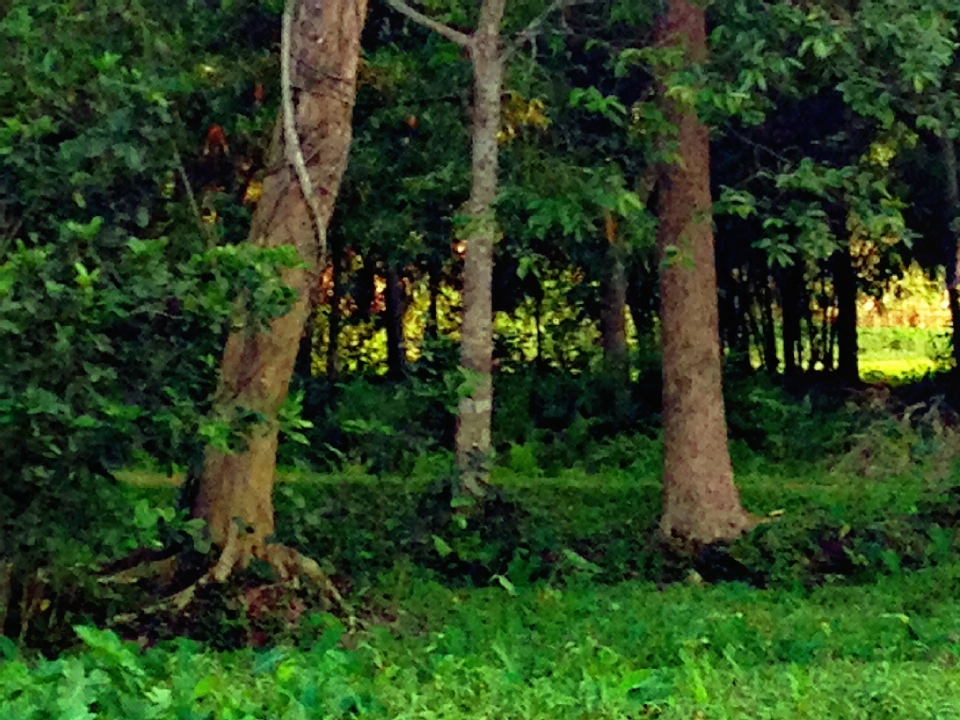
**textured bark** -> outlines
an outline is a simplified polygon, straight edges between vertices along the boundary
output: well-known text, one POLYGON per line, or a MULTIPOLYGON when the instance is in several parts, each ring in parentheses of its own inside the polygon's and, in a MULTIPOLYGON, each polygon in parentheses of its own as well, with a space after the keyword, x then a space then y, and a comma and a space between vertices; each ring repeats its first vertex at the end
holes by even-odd
POLYGON ((466 208, 470 221, 462 237, 466 244, 463 277, 461 341, 461 363, 472 386, 472 393, 459 401, 456 436, 456 456, 462 492, 474 497, 481 497, 489 480, 488 458, 491 450, 493 326, 492 285, 494 247, 497 229, 492 207, 498 192, 499 151, 496 135, 500 124, 503 65, 500 31, 506 0, 483 0, 478 25, 470 46, 474 83, 471 176, 471 193, 466 208))
MULTIPOLYGON (((228 337, 221 365, 221 379, 214 406, 218 415, 229 419, 249 410, 260 414, 264 420, 253 427, 244 451, 229 456, 207 447, 202 478, 193 514, 207 521, 214 543, 223 548, 234 534, 232 525, 237 518, 245 528, 244 544, 252 549, 263 545, 274 530, 273 492, 278 431, 277 411, 286 396, 301 336, 311 309, 311 292, 319 283, 319 250, 315 226, 294 172, 285 158, 282 134, 278 131, 274 138, 268 175, 253 219, 250 240, 261 247, 294 246, 309 267, 285 272, 284 281, 298 292, 298 300, 287 314, 270 322, 267 329, 256 334, 250 327, 236 330, 228 337)), ((366 0, 300 0, 294 24, 294 89, 300 93, 296 101, 296 120, 312 182, 320 196, 321 220, 328 224, 346 164, 351 138, 351 119, 355 96, 361 32, 366 14, 366 0)))
MULTIPOLYGON (((695 545, 734 538, 752 525, 751 517, 743 510, 734 478, 728 449, 721 376, 714 241, 712 228, 708 129, 690 108, 682 107, 660 94, 663 110, 678 129, 678 162, 669 165, 660 195, 658 246, 664 259, 668 248, 676 248, 681 257, 661 269, 661 311, 663 348, 664 502, 660 526, 664 535, 695 545)), ((706 57, 705 11, 686 0, 671 0, 667 16, 658 31, 658 44, 679 43, 685 48, 688 63, 701 63, 706 57)))
POLYGON ((946 269, 946 281, 952 328, 952 344, 955 372, 960 376, 960 183, 958 183, 958 165, 954 140, 945 135, 940 138, 942 156, 947 174, 946 190, 949 224, 944 250, 944 262, 946 269))
POLYGON ((398 380, 404 377, 406 356, 403 328, 403 315, 404 307, 403 290, 399 274, 394 264, 388 261, 386 265, 386 285, 385 290, 387 347, 388 357, 388 375, 393 379, 398 380))
POLYGON ((629 368, 627 351, 625 314, 627 301, 626 247, 617 230, 613 218, 608 216, 606 220, 606 264, 601 279, 601 301, 600 324, 605 371, 609 375, 625 383, 629 383, 629 368))

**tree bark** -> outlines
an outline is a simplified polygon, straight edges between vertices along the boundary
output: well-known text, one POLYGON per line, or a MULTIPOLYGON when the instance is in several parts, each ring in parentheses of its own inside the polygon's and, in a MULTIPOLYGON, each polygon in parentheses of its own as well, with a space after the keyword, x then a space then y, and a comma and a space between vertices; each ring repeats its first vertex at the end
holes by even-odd
MULTIPOLYGON (((661 272, 661 311, 663 352, 664 496, 660 528, 664 535, 695 546, 734 538, 753 525, 751 517, 742 508, 728 450, 721 375, 714 238, 712 230, 708 128, 697 118, 696 111, 664 96, 662 85, 659 99, 668 118, 677 128, 677 161, 668 167, 660 194, 658 245, 664 262, 661 272)), ((689 64, 703 63, 707 53, 704 10, 687 0, 671 0, 665 21, 658 30, 658 44, 681 43, 689 64)))
POLYGON ((471 173, 471 192, 466 208, 469 221, 462 237, 466 245, 463 275, 461 342, 461 364, 472 392, 459 401, 456 437, 456 457, 460 478, 460 491, 470 497, 481 498, 489 481, 489 463, 493 398, 492 373, 493 341, 492 284, 494 249, 497 227, 492 207, 498 192, 499 149, 496 135, 500 125, 503 66, 500 31, 506 0, 483 0, 478 25, 469 48, 473 67, 474 85, 471 173))
POLYGON ((406 354, 403 330, 403 312, 404 308, 403 289, 400 277, 395 264, 388 260, 386 264, 386 286, 385 290, 387 347, 388 357, 388 375, 391 379, 398 380, 402 379, 405 373, 406 354))
POLYGON ((606 264, 601 279, 601 307, 600 320, 601 338, 604 357, 604 368, 607 375, 623 382, 625 387, 629 382, 629 368, 626 335, 627 278, 626 267, 626 259, 627 249, 617 230, 613 217, 608 215, 606 219, 606 264))
POLYGON ((960 183, 958 183, 958 164, 954 139, 946 135, 946 124, 940 138, 941 152, 947 174, 946 193, 949 223, 944 250, 944 262, 946 270, 946 281, 952 328, 952 347, 955 373, 960 376, 960 183))
MULTIPOLYGON (((260 247, 294 246, 308 267, 284 272, 284 281, 298 292, 298 299, 288 313, 274 320, 260 333, 246 326, 231 333, 225 346, 215 404, 215 414, 229 420, 252 410, 263 419, 251 429, 245 449, 236 454, 225 454, 208 446, 194 514, 207 521, 213 541, 222 548, 236 535, 233 525, 236 518, 243 527, 243 545, 256 550, 274 531, 273 492, 278 431, 277 412, 286 396, 300 339, 311 310, 311 289, 319 283, 320 259, 315 224, 293 168, 285 158, 283 134, 278 131, 274 138, 269 169, 251 229, 251 241, 260 247)), ((366 0, 301 0, 294 19, 293 86, 300 93, 296 101, 296 121, 313 184, 318 192, 322 224, 328 224, 348 157, 360 46, 360 37, 366 14, 366 0)))

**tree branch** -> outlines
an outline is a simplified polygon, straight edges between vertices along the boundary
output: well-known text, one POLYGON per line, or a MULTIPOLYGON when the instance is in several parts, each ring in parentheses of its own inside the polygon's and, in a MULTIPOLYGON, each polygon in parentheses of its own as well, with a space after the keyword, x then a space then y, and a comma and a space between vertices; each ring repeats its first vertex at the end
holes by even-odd
POLYGON ((435 32, 461 47, 468 48, 473 44, 473 38, 425 15, 409 5, 403 0, 386 0, 387 4, 396 11, 417 23, 435 32))
POLYGON ((285 154, 295 171, 306 203, 314 223, 318 247, 317 258, 322 268, 326 252, 326 227, 323 220, 322 211, 318 197, 314 190, 306 165, 296 125, 295 108, 293 99, 292 80, 292 29, 297 0, 287 0, 282 18, 281 51, 281 74, 282 110, 285 154))
POLYGON ((513 40, 505 49, 503 53, 503 59, 507 60, 515 54, 524 44, 534 41, 546 19, 555 12, 565 9, 568 6, 579 4, 586 4, 586 2, 578 2, 575 0, 554 0, 536 17, 524 28, 516 33, 513 40))

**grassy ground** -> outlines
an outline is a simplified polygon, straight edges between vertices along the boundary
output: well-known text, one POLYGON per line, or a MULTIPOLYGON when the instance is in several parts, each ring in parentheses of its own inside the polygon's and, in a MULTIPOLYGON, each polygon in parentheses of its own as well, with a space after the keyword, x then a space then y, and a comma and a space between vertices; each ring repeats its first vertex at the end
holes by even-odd
MULTIPOLYGON (((370 613, 366 629, 350 636, 332 615, 307 615, 273 647, 222 651, 186 640, 166 642, 144 651, 102 631, 81 630, 84 646, 53 661, 23 658, 0 640, 8 661, 0 666, 0 704, 11 718, 140 718, 175 719, 346 718, 491 719, 638 718, 960 718, 960 558, 952 529, 947 539, 931 532, 924 506, 960 482, 960 475, 937 476, 923 463, 906 472, 875 479, 850 469, 841 460, 786 468, 740 450, 737 463, 745 500, 754 512, 786 511, 765 537, 779 539, 782 575, 772 575, 766 590, 739 582, 706 584, 694 576, 670 584, 610 574, 626 552, 643 552, 641 539, 655 512, 657 490, 648 463, 598 474, 573 469, 555 478, 501 468, 497 481, 511 501, 524 508, 524 531, 537 526, 557 550, 603 548, 607 551, 532 581, 515 565, 484 587, 447 579, 406 555, 373 572, 354 595, 370 613), (791 570, 810 558, 798 538, 813 527, 818 538, 832 529, 849 537, 882 527, 889 534, 911 517, 920 523, 918 557, 925 559, 910 570, 878 559, 872 573, 821 575, 816 582, 791 582, 791 570)), ((281 523, 317 554, 331 537, 340 541, 326 549, 354 567, 400 540, 386 529, 417 510, 409 499, 425 491, 423 480, 300 475, 296 482, 284 482, 280 494, 281 523), (326 508, 337 517, 311 519, 296 497, 306 498, 306 508, 326 508)), ((770 544, 751 540, 740 557, 770 544)), ((168 490, 143 491, 157 501, 168 490)), ((862 544, 847 548, 857 556, 862 544)))
MULTIPOLYGON (((538 447, 511 447, 494 473, 502 502, 495 521, 461 534, 431 522, 432 483, 442 475, 443 457, 411 477, 285 472, 277 493, 279 537, 326 561, 351 580, 353 601, 364 608, 365 627, 352 635, 332 615, 298 611, 266 647, 225 650, 205 642, 171 639, 143 649, 106 631, 79 628, 80 646, 49 661, 0 639, 0 715, 16 719, 242 720, 268 718, 567 719, 881 718, 960 718, 960 500, 960 439, 935 417, 843 411, 827 416, 808 405, 789 406, 775 394, 754 393, 732 412, 732 428, 753 430, 731 444, 739 485, 749 510, 778 518, 731 547, 738 581, 722 582, 722 567, 671 565, 650 542, 659 509, 659 441, 646 436, 619 436, 559 473, 538 467, 538 447)), ((114 530, 120 535, 172 500, 172 480, 156 472, 127 472, 114 530)), ((248 625, 220 628, 252 638, 248 625)), ((884 349, 869 350, 879 362, 884 349)))
POLYGON ((84 631, 88 650, 53 661, 24 663, 12 657, 0 667, 0 697, 7 717, 28 718, 424 718, 680 718, 960 718, 960 602, 955 598, 960 566, 952 564, 861 586, 827 586, 807 592, 749 589, 741 585, 657 587, 636 581, 607 586, 581 581, 508 590, 504 587, 456 590, 397 570, 376 589, 383 610, 394 608, 395 620, 344 640, 335 620, 320 615, 310 619, 317 628, 294 644, 257 651, 215 652, 184 640, 144 652, 97 631, 84 631))

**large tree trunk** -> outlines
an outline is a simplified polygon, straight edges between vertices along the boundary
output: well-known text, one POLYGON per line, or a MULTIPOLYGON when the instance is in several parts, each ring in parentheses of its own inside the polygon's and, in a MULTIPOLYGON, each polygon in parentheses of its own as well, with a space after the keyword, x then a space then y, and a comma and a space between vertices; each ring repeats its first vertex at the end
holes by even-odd
MULTIPOLYGON (((668 166, 660 196, 658 244, 665 265, 661 273, 661 311, 663 347, 664 499, 660 528, 665 535, 696 545, 734 538, 751 526, 751 517, 742 509, 729 455, 722 389, 717 300, 717 283, 711 211, 709 148, 709 132, 693 110, 663 96, 659 100, 672 123, 677 126, 677 161, 668 166), (675 252, 681 257, 669 260, 675 252)), ((703 63, 707 54, 704 10, 688 0, 671 0, 666 21, 659 30, 659 44, 680 43, 684 48, 688 64, 703 63)))
POLYGON ((946 281, 952 326, 952 348, 956 374, 960 376, 960 183, 958 183, 958 164, 954 140, 946 135, 945 128, 940 138, 942 155, 947 175, 946 191, 949 225, 944 250, 944 262, 946 270, 946 281))
MULTIPOLYGON (((301 335, 311 309, 311 291, 319 281, 319 251, 314 222, 293 169, 285 158, 283 136, 279 131, 274 138, 269 171, 253 221, 250 240, 261 247, 294 246, 309 267, 284 272, 284 281, 298 292, 298 300, 287 314, 270 322, 267 329, 257 333, 250 327, 235 330, 228 338, 222 361, 220 385, 215 401, 216 414, 228 420, 250 411, 260 414, 262 421, 252 427, 246 447, 240 453, 228 455, 207 447, 203 476, 194 508, 195 515, 207 521, 214 543, 222 547, 237 533, 231 528, 236 519, 241 523, 245 547, 258 548, 274 531, 273 494, 278 430, 277 411, 286 396, 301 335)), ((360 37, 366 14, 366 0, 301 0, 294 20, 293 43, 293 88, 300 92, 296 100, 296 121, 312 181, 320 196, 321 220, 328 224, 348 157, 360 46, 360 37)))
POLYGON ((494 248, 497 227, 492 207, 498 192, 499 149, 496 136, 500 123, 503 70, 500 31, 506 0, 483 0, 478 25, 470 47, 474 79, 471 192, 466 209, 470 219, 462 237, 467 246, 463 274, 463 316, 461 328, 461 363, 473 391, 459 401, 456 437, 456 456, 462 492, 473 497, 481 497, 489 480, 489 457, 491 449, 493 328, 492 283, 494 248))
MULTIPOLYGON (((627 285, 626 259, 627 247, 617 231, 616 224, 612 216, 606 216, 606 262, 601 281, 601 301, 600 324, 605 373, 625 384, 629 384, 629 368, 627 350, 626 325, 627 285)), ((618 397, 627 397, 621 393, 618 397)))

